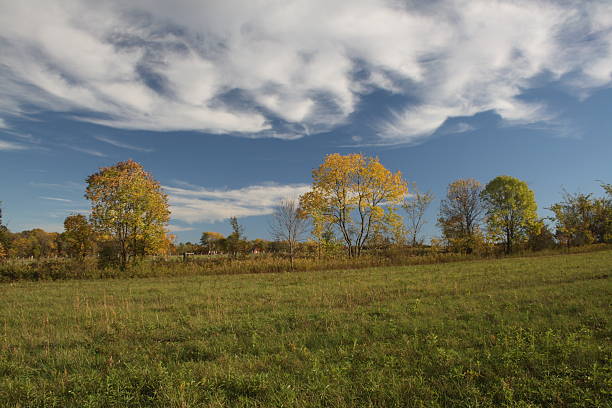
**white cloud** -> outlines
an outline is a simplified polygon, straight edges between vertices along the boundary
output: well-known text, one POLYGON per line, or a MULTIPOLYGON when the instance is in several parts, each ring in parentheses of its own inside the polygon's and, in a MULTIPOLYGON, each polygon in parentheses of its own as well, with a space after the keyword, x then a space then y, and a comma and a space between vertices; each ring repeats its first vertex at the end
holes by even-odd
POLYGON ((237 1, 151 0, 88 2, 84 0, 46 1, 27 0, 4 3, 0 19, 0 42, 3 63, 0 67, 0 111, 21 115, 27 106, 69 112, 90 111, 92 115, 74 114, 77 118, 119 128, 161 130, 195 130, 218 133, 241 133, 247 136, 291 138, 327 130, 347 121, 364 95, 378 88, 407 97, 412 102, 378 125, 382 143, 414 142, 434 133, 447 118, 469 116, 491 109, 511 123, 545 122, 556 115, 545 106, 521 100, 521 94, 545 74, 580 94, 610 84, 612 77, 612 7, 607 1, 559 2, 552 0, 454 0, 402 3, 390 0, 360 0, 348 1, 300 0, 281 2, 270 0, 237 1))
POLYGON ((8 151, 23 150, 27 149, 27 146, 20 144, 12 142, 0 140, 0 151, 8 151))
POLYGON ((71 181, 66 181, 68 182, 58 183, 32 182, 28 184, 33 187, 38 188, 53 190, 61 190, 80 191, 84 191, 86 187, 84 183, 79 183, 71 181))
POLYGON ((163 186, 164 190, 168 193, 171 207, 172 218, 188 223, 203 222, 214 222, 221 221, 233 216, 244 217, 271 214, 274 208, 282 199, 295 198, 309 190, 309 185, 299 184, 282 185, 270 183, 229 190, 217 190, 181 183, 183 187, 163 186))
POLYGON ((0 129, 8 129, 9 127, 5 120, 1 118, 0 119, 0 129))
POLYGON ((133 145, 104 136, 95 136, 96 140, 109 144, 116 147, 142 152, 151 152, 154 150, 149 148, 145 148, 133 145))
POLYGON ((40 196, 42 197, 38 197, 41 199, 53 201, 63 202, 70 203, 73 201, 71 200, 62 198, 52 197, 40 196))
POLYGON ((107 157, 107 155, 103 153, 93 149, 86 148, 74 146, 67 146, 71 149, 75 151, 79 152, 98 157, 107 157))
POLYGON ((195 229, 196 228, 190 227, 180 226, 172 224, 170 224, 167 229, 171 232, 178 232, 191 231, 195 229))

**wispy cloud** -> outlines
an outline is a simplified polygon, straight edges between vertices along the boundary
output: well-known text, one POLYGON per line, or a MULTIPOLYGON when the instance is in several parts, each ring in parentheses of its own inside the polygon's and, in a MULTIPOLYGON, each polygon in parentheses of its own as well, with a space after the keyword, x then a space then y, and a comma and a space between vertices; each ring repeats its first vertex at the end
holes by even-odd
POLYGON ((107 155, 103 153, 93 149, 86 148, 74 146, 68 146, 69 148, 78 152, 84 153, 90 155, 98 157, 107 157, 107 155))
POLYGON ((38 188, 52 190, 65 190, 78 191, 76 190, 85 191, 85 184, 71 181, 66 181, 68 182, 58 183, 34 182, 30 182, 29 185, 33 187, 38 188))
POLYGON ((524 124, 553 120, 559 115, 542 103, 521 100, 523 91, 541 85, 543 74, 581 96, 612 82, 612 3, 603 1, 505 0, 444 0, 432 2, 401 2, 381 0, 334 2, 323 0, 280 2, 265 0, 213 0, 205 2, 156 0, 128 2, 116 0, 94 3, 77 0, 68 2, 38 2, 35 8, 27 1, 6 2, 0 15, 0 35, 3 39, 3 64, 0 70, 0 111, 20 115, 27 106, 71 113, 78 119, 126 129, 187 130, 291 139, 333 128, 348 121, 364 96, 379 88, 405 98, 406 104, 387 118, 378 117, 377 131, 382 143, 415 142, 435 133, 448 118, 470 116, 485 111, 495 111, 505 122, 524 124))
POLYGON ((0 118, 0 129, 8 129, 9 127, 5 120, 2 118, 0 118))
POLYGON ((109 144, 116 147, 137 151, 142 152, 152 152, 153 149, 141 147, 133 145, 120 141, 111 138, 106 136, 95 136, 96 140, 109 144))
POLYGON ((7 141, 1 140, 0 141, 0 151, 9 151, 24 150, 28 149, 28 147, 22 144, 7 141))
POLYGON ((169 194, 169 201, 171 205, 172 218, 188 223, 203 222, 214 222, 221 221, 233 216, 240 217, 257 216, 271 214, 274 208, 284 198, 296 198, 308 190, 310 186, 303 184, 280 185, 275 183, 268 183, 250 186, 238 189, 229 189, 225 190, 204 188, 183 183, 181 187, 163 186, 164 190, 169 194))
POLYGON ((51 201, 56 201, 61 202, 70 203, 73 201, 71 200, 62 198, 42 196, 38 198, 51 201))
POLYGON ((196 228, 190 227, 180 226, 172 224, 171 223, 168 227, 168 231, 173 232, 180 232, 191 231, 195 229, 196 228))

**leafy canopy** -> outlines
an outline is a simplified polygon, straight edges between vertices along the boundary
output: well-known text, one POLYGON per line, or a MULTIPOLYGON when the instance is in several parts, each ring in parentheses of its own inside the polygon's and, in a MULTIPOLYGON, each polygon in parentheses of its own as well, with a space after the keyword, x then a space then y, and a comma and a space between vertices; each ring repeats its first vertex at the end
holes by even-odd
POLYGON ((129 258, 140 255, 165 252, 168 244, 165 227, 169 221, 170 213, 166 195, 162 190, 160 184, 135 161, 128 160, 109 167, 105 167, 88 177, 85 197, 90 200, 92 205, 91 218, 94 227, 99 233, 104 234, 117 242, 121 264, 124 266, 129 258))
POLYGON ((389 223, 398 224, 398 216, 394 215, 397 205, 401 204, 408 191, 408 187, 400 172, 393 173, 384 167, 377 158, 367 157, 360 154, 341 155, 336 153, 328 155, 320 166, 313 171, 312 191, 305 194, 300 198, 300 206, 307 215, 311 217, 314 225, 315 233, 323 233, 326 229, 325 225, 335 225, 345 242, 349 255, 354 256, 358 255, 374 230, 379 230, 384 226, 396 230, 398 225, 389 225, 389 223))
POLYGON ((95 233, 92 226, 84 215, 80 214, 74 214, 67 217, 64 222, 64 233, 62 234, 62 238, 67 254, 73 257, 84 257, 93 250, 95 239, 95 233))
POLYGON ((511 252, 516 244, 526 241, 531 230, 537 229, 542 225, 538 222, 537 207, 534 193, 525 182, 510 176, 498 176, 487 184, 482 194, 486 209, 486 221, 489 233, 492 238, 505 244, 505 249, 507 253, 511 252))

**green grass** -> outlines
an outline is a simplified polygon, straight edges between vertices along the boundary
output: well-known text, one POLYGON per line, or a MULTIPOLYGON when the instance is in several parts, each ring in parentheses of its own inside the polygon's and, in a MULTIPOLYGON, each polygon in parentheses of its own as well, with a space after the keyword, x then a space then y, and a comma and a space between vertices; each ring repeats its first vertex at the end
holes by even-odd
POLYGON ((594 406, 609 406, 612 395, 612 336, 610 328, 612 250, 581 254, 341 271, 71 281, 6 283, 0 285, 0 406, 116 407, 133 406, 183 407, 260 406, 264 407, 449 406, 594 406))

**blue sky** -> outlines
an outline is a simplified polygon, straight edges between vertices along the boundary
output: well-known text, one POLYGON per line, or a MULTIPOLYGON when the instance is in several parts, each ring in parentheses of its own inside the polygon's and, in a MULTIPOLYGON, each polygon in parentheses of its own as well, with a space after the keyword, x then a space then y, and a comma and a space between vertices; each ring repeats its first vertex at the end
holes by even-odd
MULTIPOLYGON (((72 212, 86 212, 89 204, 83 199, 84 179, 100 167, 130 158, 140 161, 162 184, 170 196, 173 214, 171 226, 180 241, 197 240, 202 231, 229 232, 227 216, 239 216, 249 238, 268 237, 267 218, 277 200, 298 195, 308 188, 311 170, 320 164, 326 154, 358 152, 378 156, 388 169, 401 171, 408 180, 442 198, 449 181, 470 176, 484 183, 502 173, 525 179, 534 190, 543 216, 549 215, 544 208, 560 199, 561 190, 601 193, 597 180, 612 182, 612 3, 604 1, 581 2, 523 1, 446 1, 420 2, 358 1, 346 2, 290 1, 286 2, 178 1, 171 6, 164 1, 105 2, 99 5, 77 0, 52 2, 0 2, 0 195, 7 224, 14 231, 37 227, 61 232, 63 219, 72 212)), ((436 236, 437 199, 428 215, 427 237, 436 236)))

